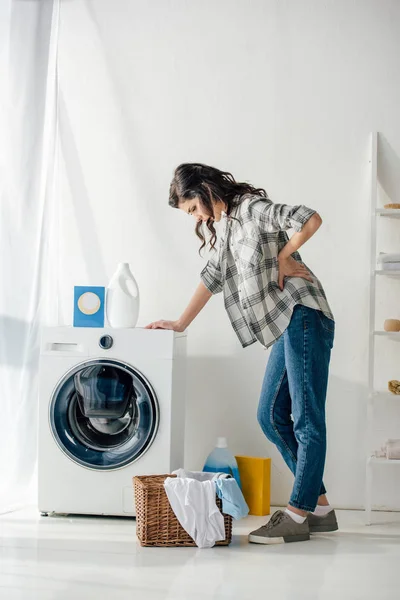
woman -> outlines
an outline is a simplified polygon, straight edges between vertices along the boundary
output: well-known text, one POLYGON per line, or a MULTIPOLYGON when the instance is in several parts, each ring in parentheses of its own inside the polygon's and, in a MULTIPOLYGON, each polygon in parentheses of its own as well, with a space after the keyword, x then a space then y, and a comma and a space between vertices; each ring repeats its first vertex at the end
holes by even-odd
POLYGON ((326 451, 325 403, 330 356, 333 345, 335 324, 321 283, 302 261, 297 251, 321 226, 322 220, 316 212, 302 205, 292 206, 272 203, 263 189, 256 189, 250 184, 236 182, 231 174, 202 164, 182 164, 176 170, 171 184, 169 204, 196 218, 196 232, 204 247, 206 243, 202 228, 205 223, 211 235, 210 244, 214 252, 201 274, 201 282, 184 313, 177 321, 156 321, 146 327, 184 331, 214 294, 223 292, 225 306, 234 329, 243 347, 258 341, 266 348, 272 347, 262 387, 257 419, 266 437, 276 445, 295 478, 292 494, 286 510, 276 512, 267 524, 249 535, 249 542, 267 544, 308 540, 312 532, 337 530, 336 516, 327 499, 322 481, 326 451), (218 245, 214 223, 222 220, 222 231, 218 245), (289 228, 295 231, 290 240, 286 232, 289 228))

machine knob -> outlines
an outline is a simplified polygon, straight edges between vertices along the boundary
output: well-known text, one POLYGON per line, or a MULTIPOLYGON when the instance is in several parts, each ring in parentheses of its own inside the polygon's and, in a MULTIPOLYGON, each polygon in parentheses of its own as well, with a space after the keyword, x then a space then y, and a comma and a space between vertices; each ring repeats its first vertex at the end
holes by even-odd
POLYGON ((113 338, 109 335, 105 335, 100 338, 99 345, 101 348, 106 350, 110 349, 113 345, 113 338))

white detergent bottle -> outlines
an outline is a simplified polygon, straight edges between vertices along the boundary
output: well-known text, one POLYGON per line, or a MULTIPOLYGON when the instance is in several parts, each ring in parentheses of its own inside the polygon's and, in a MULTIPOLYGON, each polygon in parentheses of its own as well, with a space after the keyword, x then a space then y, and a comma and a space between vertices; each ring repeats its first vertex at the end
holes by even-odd
POLYGON ((227 445, 227 439, 223 437, 218 437, 216 446, 207 458, 204 466, 203 471, 210 472, 221 472, 230 474, 235 478, 240 488, 241 488, 241 482, 237 463, 235 458, 228 448, 227 445))
POLYGON ((119 263, 117 270, 111 279, 107 289, 106 306, 106 314, 109 325, 114 328, 133 328, 136 326, 139 314, 139 305, 140 305, 138 284, 130 270, 128 263, 119 263))

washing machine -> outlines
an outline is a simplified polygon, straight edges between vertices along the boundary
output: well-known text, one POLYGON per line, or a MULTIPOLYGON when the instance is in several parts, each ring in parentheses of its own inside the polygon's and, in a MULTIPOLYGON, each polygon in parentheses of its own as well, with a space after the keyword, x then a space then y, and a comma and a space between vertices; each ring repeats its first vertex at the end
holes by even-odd
POLYGON ((41 345, 39 393, 38 492, 38 507, 43 516, 53 513, 128 516, 135 516, 132 478, 137 475, 166 474, 183 466, 184 439, 186 351, 186 334, 164 330, 130 329, 64 328, 45 328, 42 332, 41 345))

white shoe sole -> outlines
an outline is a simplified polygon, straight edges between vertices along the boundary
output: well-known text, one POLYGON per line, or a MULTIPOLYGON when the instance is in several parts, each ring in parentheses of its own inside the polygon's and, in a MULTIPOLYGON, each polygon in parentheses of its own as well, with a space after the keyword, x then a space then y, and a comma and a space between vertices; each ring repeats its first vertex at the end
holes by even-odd
POLYGON ((294 536, 282 537, 264 537, 250 534, 248 539, 250 543, 253 543, 267 545, 272 545, 284 543, 298 542, 302 541, 306 541, 310 540, 310 534, 303 534, 294 536))
POLYGON ((271 545, 285 543, 285 541, 283 537, 265 537, 249 535, 249 542, 252 543, 267 545, 271 545))

